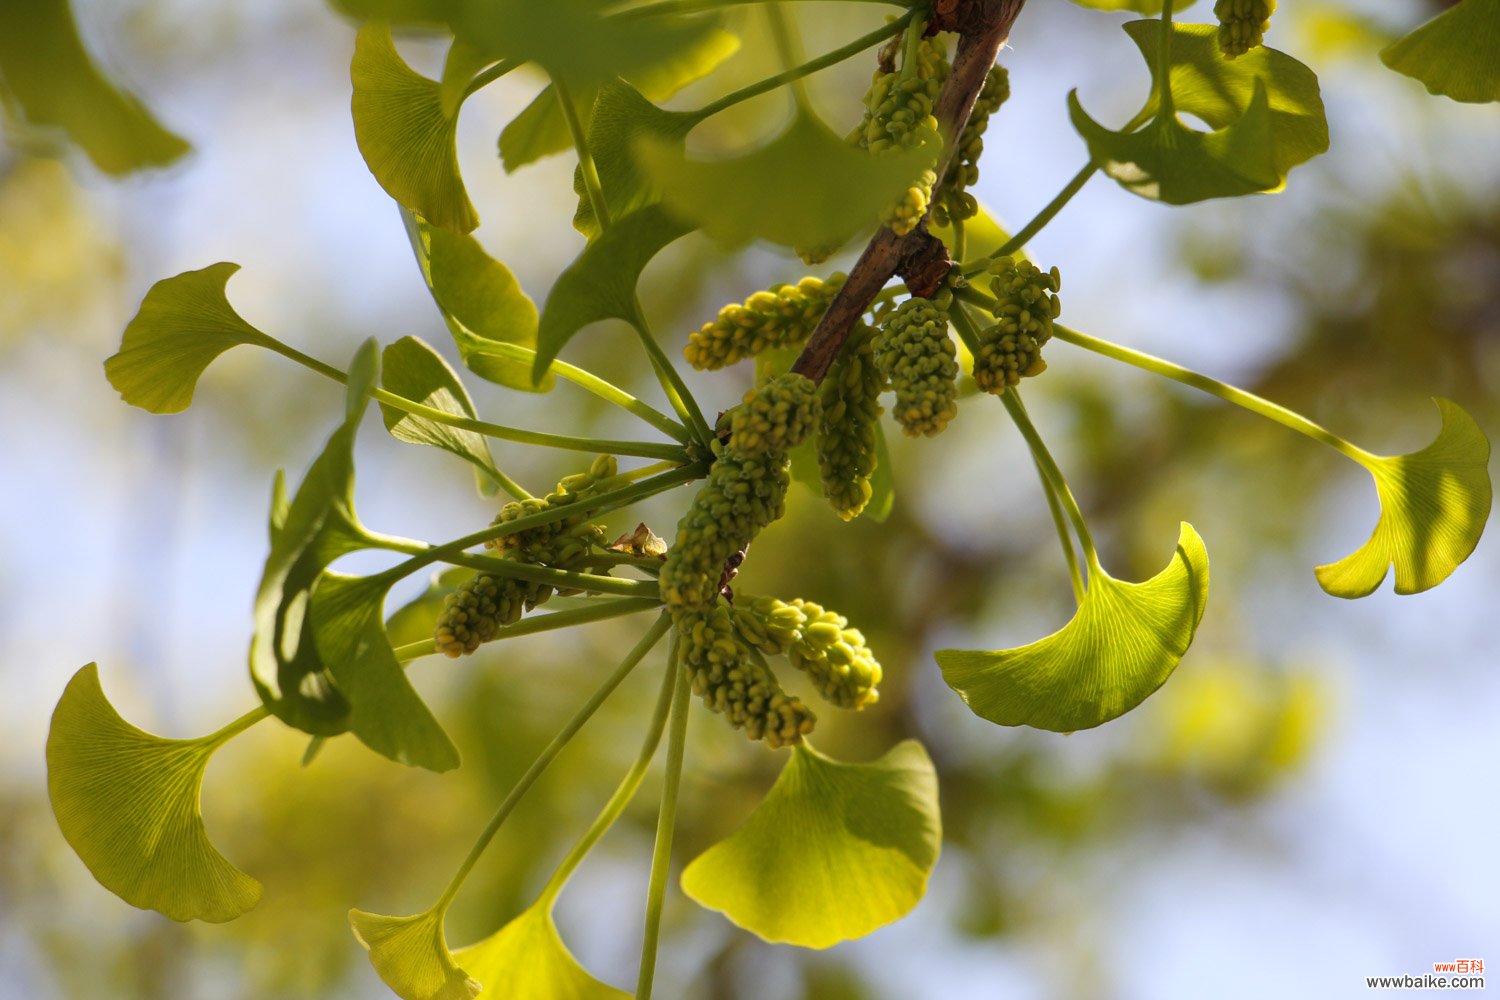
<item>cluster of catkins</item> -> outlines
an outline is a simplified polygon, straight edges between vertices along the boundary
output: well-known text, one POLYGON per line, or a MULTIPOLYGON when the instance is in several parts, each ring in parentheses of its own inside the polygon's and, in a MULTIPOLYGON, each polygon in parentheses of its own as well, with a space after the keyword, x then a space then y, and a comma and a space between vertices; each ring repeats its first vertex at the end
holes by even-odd
POLYGON ((1232 59, 1261 45, 1271 17, 1277 8, 1276 0, 1217 0, 1214 11, 1219 23, 1217 38, 1221 52, 1228 58, 1232 59))
MULTIPOLYGON (((437 650, 451 657, 468 654, 495 637, 499 629, 518 620, 522 614, 547 601, 556 591, 552 586, 481 571, 447 597, 435 624, 434 637, 437 650)), ((509 560, 571 571, 589 568, 595 548, 605 541, 603 526, 588 523, 586 510, 549 523, 496 537, 484 544, 509 560)), ((610 488, 619 471, 614 456, 598 456, 586 472, 565 477, 549 495, 507 502, 492 523, 498 526, 546 511, 575 505, 610 488)))
POLYGON ((967 189, 977 183, 979 176, 978 163, 983 151, 983 137, 990 118, 1010 96, 1009 74, 1004 67, 997 65, 991 68, 958 141, 952 159, 932 201, 931 216, 933 224, 946 227, 956 220, 960 221, 972 218, 978 214, 978 202, 967 189))
POLYGON ((1041 347, 1051 338, 1054 320, 1060 313, 1060 301, 1055 294, 1060 288, 1060 276, 1056 266, 1044 274, 1031 261, 1002 259, 991 265, 991 289, 996 301, 993 313, 997 322, 980 331, 978 348, 973 361, 973 377, 981 390, 998 395, 1023 378, 1040 374, 1046 367, 1040 353, 1041 347))

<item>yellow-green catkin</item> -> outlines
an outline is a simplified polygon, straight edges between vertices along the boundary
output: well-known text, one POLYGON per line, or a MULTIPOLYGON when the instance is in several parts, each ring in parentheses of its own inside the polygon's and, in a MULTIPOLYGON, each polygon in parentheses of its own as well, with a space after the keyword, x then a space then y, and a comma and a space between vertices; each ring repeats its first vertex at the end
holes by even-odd
POLYGON ((493 639, 501 627, 512 624, 520 618, 523 612, 545 602, 553 593, 551 586, 481 572, 445 598, 444 606, 437 619, 434 631, 436 650, 452 658, 472 653, 482 644, 493 639))
POLYGON ((1217 38, 1220 50, 1227 58, 1232 59, 1262 45, 1265 31, 1269 28, 1270 19, 1276 9, 1276 0, 1217 0, 1214 11, 1219 23, 1217 38))
POLYGON ((820 386, 821 414, 817 439, 817 455, 824 494, 837 514, 847 522, 862 513, 872 496, 871 477, 877 465, 877 422, 882 409, 878 399, 886 383, 875 363, 872 345, 874 331, 860 323, 853 330, 820 386))
POLYGON ((812 434, 818 423, 820 407, 819 387, 803 375, 790 372, 771 379, 746 394, 741 405, 730 410, 726 415, 730 432, 727 448, 738 451, 785 452, 795 447, 812 434))
POLYGON ((966 125, 961 134, 948 169, 933 199, 932 220, 938 226, 949 226, 953 220, 966 220, 978 214, 978 202, 967 189, 977 183, 979 176, 979 160, 983 152, 983 137, 990 117, 1010 96, 1009 74, 1004 67, 996 65, 989 72, 966 125))
MULTIPOLYGON (((587 524, 587 513, 579 513, 544 525, 501 536, 486 542, 485 546, 508 558, 566 569, 579 568, 596 546, 604 543, 604 531, 601 525, 587 524)), ((601 455, 595 459, 588 471, 566 477, 560 481, 554 491, 543 497, 512 501, 504 505, 492 523, 497 526, 542 512, 576 504, 609 488, 618 473, 617 460, 611 455, 601 455)))
MULTIPOLYGON (((872 155, 888 155, 912 149, 936 136, 938 124, 932 112, 948 69, 945 45, 935 37, 920 41, 915 64, 897 71, 877 70, 864 100, 865 112, 861 123, 846 137, 851 144, 869 150, 872 155)), ((937 176, 933 169, 923 171, 897 199, 883 210, 881 221, 899 235, 905 235, 916 227, 928 210, 937 176)))
POLYGON ((948 334, 947 312, 928 299, 914 297, 907 300, 886 318, 873 342, 875 364, 897 394, 892 414, 908 436, 932 436, 942 431, 957 412, 957 373, 956 350, 948 334))
POLYGON ((723 586, 726 562, 750 543, 759 531, 784 515, 786 493, 790 483, 789 462, 785 451, 742 451, 726 448, 715 462, 689 508, 679 522, 675 539, 668 551, 659 575, 660 592, 666 605, 675 611, 704 609, 714 602, 723 586))
POLYGON ((861 709, 877 701, 882 668, 869 649, 861 632, 850 627, 846 618, 813 602, 797 599, 788 602, 769 597, 758 597, 735 604, 732 615, 739 637, 764 654, 785 653, 793 665, 808 675, 824 699, 841 708, 861 709))
POLYGON ((798 744, 815 727, 816 717, 802 701, 785 693, 759 654, 742 641, 735 630, 730 609, 721 603, 709 609, 679 613, 674 620, 682 642, 682 659, 693 690, 711 710, 724 716, 735 729, 743 729, 751 740, 763 740, 772 748, 798 744))
POLYGON ((700 370, 716 370, 770 349, 799 347, 810 336, 845 280, 845 274, 837 273, 826 279, 806 277, 795 284, 780 284, 751 296, 742 304, 726 304, 715 319, 690 336, 683 353, 689 364, 700 370))
POLYGON ((997 322, 979 332, 979 347, 974 358, 973 377, 981 390, 998 395, 1023 378, 1039 374, 1047 367, 1041 356, 1041 348, 1053 335, 1053 322, 1060 314, 1060 301, 1055 293, 1061 288, 1057 267, 1043 273, 1031 261, 1002 259, 991 265, 991 289, 997 304, 994 312, 997 322))

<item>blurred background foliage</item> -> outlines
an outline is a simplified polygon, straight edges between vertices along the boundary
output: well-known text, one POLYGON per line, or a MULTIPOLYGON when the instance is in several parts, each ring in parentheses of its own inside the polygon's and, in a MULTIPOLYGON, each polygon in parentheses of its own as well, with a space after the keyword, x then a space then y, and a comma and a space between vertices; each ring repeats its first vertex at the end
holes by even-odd
MULTIPOLYGON (((886 669, 880 703, 854 719, 823 711, 818 746, 844 759, 870 759, 907 735, 926 742, 942 776, 945 851, 927 901, 907 922, 823 954, 769 947, 671 895, 660 992, 684 999, 1262 996, 1252 975, 1299 975, 1287 995, 1352 996, 1362 974, 1416 972, 1500 940, 1493 850, 1496 679, 1490 618, 1500 579, 1491 541, 1434 594, 1345 605, 1318 592, 1310 568, 1362 542, 1376 515, 1364 476, 1273 425, 1056 344, 1028 398, 1121 576, 1140 579, 1159 566, 1178 519, 1194 521, 1214 557, 1214 595, 1194 650, 1164 689, 1119 723, 1069 737, 996 729, 973 718, 942 684, 930 651, 953 644, 1018 645, 1065 622, 1072 597, 1030 460, 996 407, 971 397, 941 440, 892 443, 899 502, 888 522, 840 525, 815 496, 798 489, 787 520, 756 545, 739 589, 824 602, 863 629, 886 669)), ((432 900, 492 807, 600 675, 645 627, 643 619, 509 642, 459 663, 422 662, 412 673, 464 752, 465 767, 446 777, 404 770, 340 739, 304 769, 298 735, 262 726, 215 758, 205 792, 210 834, 268 889, 259 909, 229 926, 183 926, 131 909, 94 884, 57 834, 45 797, 41 751, 49 707, 79 664, 98 658, 106 690, 137 725, 177 737, 212 729, 253 701, 243 668, 272 469, 302 470, 340 412, 339 394, 273 358, 239 350, 208 373, 190 415, 152 418, 117 401, 98 367, 152 280, 224 258, 245 264, 229 295, 252 324, 337 363, 364 337, 447 339, 410 257, 396 212, 360 163, 347 116, 352 24, 318 4, 137 0, 75 5, 95 57, 196 148, 174 167, 117 181, 11 112, 0 153, 0 453, 6 473, 0 552, 0 997, 342 998, 383 995, 343 916, 350 906, 412 913, 432 900)), ((1419 447, 1436 431, 1429 395, 1454 397, 1492 434, 1500 425, 1500 111, 1435 100, 1377 63, 1376 48, 1444 4, 1349 2, 1283 5, 1270 40, 1320 72, 1334 152, 1294 172, 1286 193, 1166 211, 1097 180, 1032 247, 1041 263, 1061 266, 1070 324, 1228 377, 1387 454, 1419 447)), ((1147 79, 1113 15, 1031 0, 1005 56, 1017 96, 992 123, 978 193, 1003 221, 1019 225, 1079 166, 1084 151, 1061 115, 1067 88, 1124 120, 1147 79)), ((474 941, 522 909, 603 801, 634 748, 657 682, 645 668, 619 692, 522 804, 458 901, 448 940, 474 941)), ((484 241, 537 300, 575 252, 569 156, 502 173, 494 137, 542 85, 518 73, 469 102, 459 142, 484 241)), ((657 786, 650 783, 563 897, 558 920, 589 968, 612 983, 633 981, 657 786)), ((460 462, 388 440, 368 424, 360 443, 360 513, 374 528, 438 540, 466 532, 493 515, 460 462)), ((805 272, 793 258, 759 248, 734 256, 692 236, 652 263, 643 288, 647 312, 672 351, 722 304, 805 272)), ((734 828, 772 781, 782 759, 695 710, 676 853, 684 861, 734 828)), ((483 414, 569 432, 619 436, 622 426, 581 393, 526 398, 469 380, 483 414)), ((679 96, 678 107, 775 71, 759 14, 735 8, 725 21, 745 42, 716 76, 679 96)), ((650 371, 623 328, 604 325, 575 340, 567 357, 646 392, 650 371)), ((703 149, 736 147, 775 130, 787 102, 755 100, 693 135, 703 149)), ((870 62, 859 58, 813 79, 812 96, 831 123, 855 121, 870 62)), ((797 5, 810 53, 878 24, 866 5, 797 5)), ((583 460, 496 446, 503 467, 537 489, 583 460)), ((751 376, 740 370, 692 378, 706 409, 735 402, 751 376)), ((402 43, 415 67, 434 74, 442 48, 420 37, 402 43)), ((649 504, 645 519, 669 536, 684 495, 649 504)))

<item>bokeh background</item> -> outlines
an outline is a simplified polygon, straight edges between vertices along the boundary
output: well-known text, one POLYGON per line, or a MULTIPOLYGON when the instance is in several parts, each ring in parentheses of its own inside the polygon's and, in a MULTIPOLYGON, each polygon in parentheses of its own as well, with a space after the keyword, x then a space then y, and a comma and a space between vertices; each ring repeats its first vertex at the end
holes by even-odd
MULTIPOLYGON (((1214 590, 1196 645, 1166 688, 1117 723, 1071 736, 998 729, 973 718, 941 682, 932 649, 1021 645, 1067 620, 1072 596, 1030 461, 998 406, 971 398, 942 439, 894 446, 898 504, 889 522, 841 525, 809 491, 794 492, 789 519, 756 546, 744 587, 833 605, 865 631, 887 670, 881 703, 854 720, 823 715, 819 747, 847 759, 872 758, 905 734, 922 738, 941 770, 946 844, 926 901, 904 922, 820 954, 764 945, 672 894, 658 995, 673 998, 799 997, 819 1000, 1356 996, 1366 974, 1419 974, 1456 957, 1500 961, 1496 609, 1500 571, 1493 537, 1437 591, 1345 602, 1323 595, 1310 570, 1362 543, 1378 513, 1367 475, 1329 451, 1189 390, 1056 344, 1027 398, 1119 576, 1139 579, 1160 567, 1182 518, 1199 528, 1213 557, 1214 590)), ((425 661, 413 674, 466 755, 462 770, 442 777, 405 770, 340 739, 305 770, 297 735, 259 726, 214 759, 204 797, 210 832, 229 857, 267 885, 260 907, 231 926, 184 926, 132 909, 97 886, 60 838, 45 798, 43 747, 50 710, 75 669, 97 659, 107 693, 133 722, 173 737, 211 730, 255 703, 244 665, 272 471, 301 473, 341 413, 332 384, 244 347, 213 366, 188 414, 159 418, 123 405, 100 368, 152 281, 223 259, 243 264, 229 295, 252 324, 336 364, 365 339, 419 335, 452 355, 392 205, 360 161, 347 112, 353 25, 323 5, 285 0, 92 0, 75 4, 88 43, 195 151, 169 169, 114 181, 51 136, 8 124, 0 150, 0 998, 356 998, 387 996, 347 928, 348 907, 412 913, 431 902, 500 796, 644 623, 518 640, 461 662, 425 661)), ((1283 194, 1166 210, 1097 178, 1031 246, 1042 266, 1060 265, 1069 324, 1237 381, 1383 453, 1417 449, 1437 431, 1432 394, 1459 400, 1492 436, 1500 426, 1500 108, 1456 105, 1381 67, 1374 51, 1443 5, 1415 0, 1283 4, 1269 40, 1319 71, 1334 149, 1294 172, 1283 194)), ((1070 87, 1102 121, 1125 121, 1145 96, 1148 76, 1117 15, 1031 0, 1003 57, 1016 95, 991 124, 978 194, 1003 222, 1023 223, 1084 161, 1063 109, 1070 87)), ((530 793, 458 901, 448 938, 463 943, 488 933, 528 903, 632 755, 656 681, 642 669, 530 793)), ((538 301, 576 250, 570 156, 503 173, 494 137, 543 85, 518 72, 468 102, 459 142, 484 241, 538 301)), ((655 777, 563 896, 558 920, 585 965, 611 983, 633 983, 657 786, 655 777)), ((391 441, 372 416, 359 443, 359 509, 373 529, 438 540, 473 530, 494 514, 462 462, 391 441)), ((645 305, 671 352, 723 303, 806 270, 771 248, 731 254, 690 236, 647 270, 645 305)), ((695 710, 677 854, 680 863, 735 826, 769 785, 782 759, 695 710)), ((482 414, 575 433, 619 428, 577 393, 525 398, 469 378, 482 414)), ((649 392, 646 364, 624 330, 603 324, 577 339, 566 356, 649 392)), ((810 53, 879 24, 880 7, 796 4, 810 53)), ((815 78, 813 95, 832 123, 853 122, 870 67, 862 57, 815 78)), ((745 82, 773 70, 760 14, 744 7, 727 16, 746 42, 718 79, 745 82)), ((773 131, 787 107, 773 96, 705 132, 704 144, 746 143, 773 131)), ((496 445, 503 468, 541 486, 574 469, 578 458, 496 445)), ((735 402, 751 376, 739 370, 692 381, 707 409, 735 402)), ((418 37, 402 47, 417 68, 435 73, 442 47, 418 37)), ((647 513, 668 535, 685 497, 674 493, 647 513)))

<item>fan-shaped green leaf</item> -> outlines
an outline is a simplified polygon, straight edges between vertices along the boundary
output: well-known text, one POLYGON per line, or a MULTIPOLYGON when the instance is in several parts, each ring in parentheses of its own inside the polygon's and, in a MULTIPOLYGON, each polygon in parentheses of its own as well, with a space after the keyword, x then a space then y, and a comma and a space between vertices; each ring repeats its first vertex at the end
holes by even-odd
POLYGON ((449 0, 329 0, 333 7, 348 16, 361 20, 380 20, 404 27, 434 28, 444 26, 448 15, 449 0))
POLYGON ((936 775, 925 749, 910 739, 868 764, 845 764, 823 756, 804 744, 795 748, 781 775, 762 803, 736 832, 692 861, 682 873, 682 889, 691 898, 766 940, 819 949, 864 935, 905 915, 921 900, 941 845, 941 826, 936 775))
MULTIPOLYGON (((349 705, 320 659, 306 614, 309 595, 318 575, 338 557, 376 543, 359 522, 353 503, 353 440, 368 397, 353 377, 345 422, 335 431, 297 489, 279 527, 273 517, 271 546, 254 605, 254 629, 249 656, 251 676, 266 708, 288 724, 315 735, 334 736, 348 729, 349 705)), ((378 367, 378 353, 372 340, 362 347, 350 372, 378 367)))
POLYGON ((1443 422, 1437 438, 1422 450, 1402 456, 1374 456, 1365 464, 1373 476, 1382 510, 1371 538, 1359 549, 1342 560, 1316 568, 1317 579, 1325 591, 1337 597, 1356 598, 1369 595, 1382 583, 1391 565, 1395 566, 1395 589, 1398 594, 1412 594, 1430 589, 1446 579, 1474 550, 1482 533, 1492 501, 1492 486, 1488 474, 1489 442, 1470 414, 1448 399, 1435 398, 1443 422))
POLYGON ((556 380, 550 376, 535 386, 530 379, 530 365, 481 351, 485 342, 500 342, 535 349, 538 319, 536 306, 504 264, 489 255, 474 237, 433 227, 408 212, 405 216, 409 237, 425 278, 467 367, 486 380, 524 391, 550 391, 556 380))
MULTIPOLYGON (((1224 130, 1247 114, 1256 98, 1257 89, 1263 87, 1270 113, 1271 154, 1278 176, 1282 178, 1294 167, 1329 149, 1329 133, 1317 77, 1310 68, 1287 54, 1261 45, 1232 60, 1224 59, 1218 47, 1215 24, 1172 24, 1170 82, 1176 112, 1195 115, 1216 130, 1224 130)), ((1137 45, 1155 78, 1161 34, 1160 20, 1143 20, 1126 23, 1123 27, 1137 45)), ((1159 93, 1155 90, 1148 111, 1157 109, 1159 93)))
POLYGON ((1270 114, 1264 88, 1258 84, 1255 96, 1243 117, 1226 127, 1208 134, 1187 128, 1173 116, 1159 117, 1139 131, 1126 133, 1108 130, 1089 117, 1078 102, 1076 91, 1069 94, 1070 117, 1102 170, 1130 191, 1148 199, 1179 205, 1220 197, 1231 197, 1273 189, 1283 181, 1274 164, 1270 114))
POLYGON ((529 1000, 629 1000, 629 995, 596 979, 580 966, 559 936, 552 916, 550 901, 539 901, 489 938, 458 950, 452 957, 483 985, 483 996, 496 998, 525 998, 529 1000))
POLYGON ((946 681, 980 717, 1001 725, 1026 725, 1063 733, 1095 727, 1128 712, 1162 685, 1188 649, 1204 610, 1209 582, 1208 558, 1200 536, 1184 521, 1171 563, 1145 583, 1122 582, 1111 577, 1095 563, 1090 569, 1087 592, 1072 620, 1059 631, 1027 646, 1001 651, 939 650, 935 655, 946 681))
POLYGON ((445 113, 440 84, 411 70, 396 51, 387 23, 370 21, 360 29, 351 66, 352 110, 356 141, 366 164, 383 189, 399 203, 438 227, 466 233, 478 226, 479 218, 466 192, 457 162, 456 141, 457 115, 445 113))
POLYGON ((397 762, 443 772, 459 765, 459 753, 411 684, 386 637, 383 609, 385 597, 396 576, 355 577, 327 571, 319 577, 311 593, 308 615, 318 655, 350 707, 347 727, 369 747, 397 762))
POLYGON ((219 355, 236 345, 249 343, 274 348, 278 342, 249 325, 229 304, 225 291, 226 282, 239 268, 239 264, 220 262, 199 270, 189 271, 156 282, 145 296, 138 311, 124 330, 120 351, 105 361, 106 377, 127 403, 158 413, 177 413, 190 406, 198 379, 219 355))
MULTIPOLYGON (((426 406, 460 417, 474 417, 474 406, 457 375, 436 351, 415 337, 403 337, 385 349, 380 365, 386 389, 426 406)), ((489 443, 482 435, 381 404, 380 411, 388 431, 398 440, 440 448, 474 464, 484 479, 494 483, 495 461, 491 456, 489 443)))
MULTIPOLYGON (((594 104, 589 130, 589 144, 606 202, 613 216, 620 217, 659 199, 659 195, 637 169, 635 151, 637 144, 645 140, 656 141, 662 148, 681 153, 684 136, 702 119, 697 113, 664 111, 626 81, 616 80, 605 84, 600 90, 594 104)), ((575 228, 593 238, 600 233, 587 192, 581 195, 573 221, 575 228)))
POLYGON ((533 378, 541 378, 554 358, 578 330, 589 323, 612 318, 630 321, 636 314, 636 285, 643 269, 660 250, 689 231, 689 226, 674 219, 656 206, 649 206, 618 221, 604 235, 589 244, 558 278, 544 305, 539 327, 533 378))
POLYGON ((356 937, 369 952, 371 962, 383 981, 403 1000, 472 1000, 480 994, 480 983, 471 978, 454 960, 446 945, 443 929, 444 909, 436 908, 413 916, 393 917, 352 909, 348 915, 356 937))
POLYGON ((1380 51, 1381 60, 1391 69, 1419 80, 1433 95, 1444 95, 1461 102, 1480 103, 1500 100, 1500 0, 1463 0, 1380 51))
POLYGON ((9 109, 18 110, 26 121, 38 126, 62 128, 88 155, 98 168, 110 174, 121 174, 143 168, 170 164, 190 149, 188 143, 163 127, 139 101, 118 89, 99 71, 82 44, 67 0, 18 0, 0 4, 0 95, 9 109))
POLYGON ((758 238, 786 246, 825 246, 843 242, 860 229, 874 224, 880 212, 934 162, 940 146, 934 133, 931 141, 899 154, 873 156, 848 144, 812 116, 800 113, 777 139, 740 157, 716 161, 689 160, 674 144, 647 140, 638 144, 636 151, 642 172, 659 186, 670 209, 693 221, 718 240, 735 244, 758 238))
POLYGON ((243 726, 193 740, 163 739, 132 726, 118 714, 102 692, 95 663, 76 672, 54 711, 46 749, 49 795, 63 836, 100 883, 131 905, 157 910, 175 920, 229 921, 253 908, 261 897, 261 885, 228 862, 208 840, 200 810, 200 790, 208 758, 243 726))

